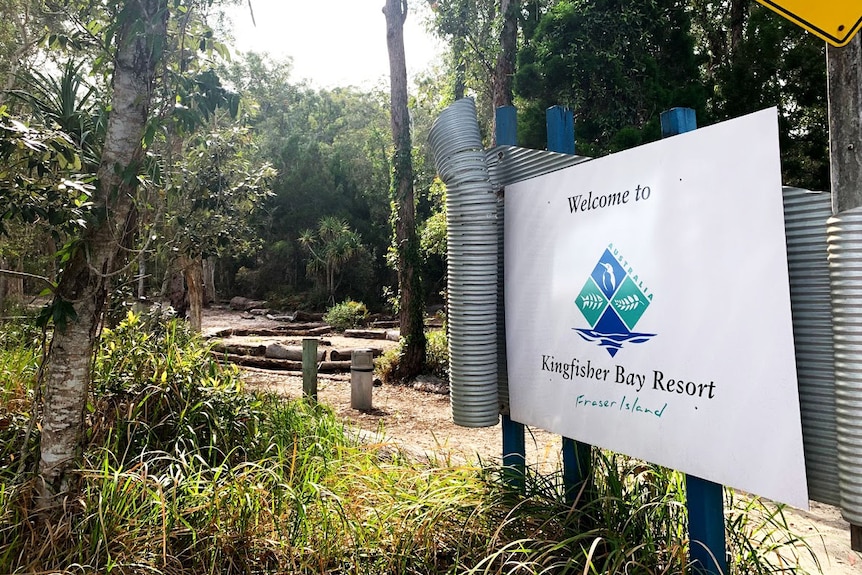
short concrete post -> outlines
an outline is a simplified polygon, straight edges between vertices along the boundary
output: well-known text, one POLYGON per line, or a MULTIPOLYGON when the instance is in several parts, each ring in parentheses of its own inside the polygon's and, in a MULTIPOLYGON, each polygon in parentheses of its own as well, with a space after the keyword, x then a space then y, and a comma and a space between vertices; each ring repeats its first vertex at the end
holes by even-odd
POLYGON ((357 349, 352 352, 351 357, 351 408, 358 410, 367 411, 372 409, 373 370, 374 370, 372 350, 368 349, 357 349))
POLYGON ((303 395, 316 401, 318 397, 317 382, 317 354, 318 340, 315 338, 304 338, 302 348, 303 395))

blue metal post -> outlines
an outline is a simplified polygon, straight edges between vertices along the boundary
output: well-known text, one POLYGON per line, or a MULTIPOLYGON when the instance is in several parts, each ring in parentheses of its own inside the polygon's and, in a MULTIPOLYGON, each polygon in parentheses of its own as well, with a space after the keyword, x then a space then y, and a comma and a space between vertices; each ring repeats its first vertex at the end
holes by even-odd
POLYGON ((547 142, 548 150, 555 152, 574 155, 575 151, 574 123, 572 110, 562 106, 552 106, 546 110, 547 142))
MULTIPOLYGON (((695 571, 710 575, 719 575, 727 572, 725 529, 723 506, 723 490, 722 485, 690 475, 686 475, 687 506, 689 523, 690 555, 695 571)), ((669 137, 697 129, 695 110, 688 108, 674 108, 662 113, 660 117, 662 137, 669 137)))
MULTIPOLYGON (((508 413, 503 413, 502 418, 502 460, 504 469, 508 471, 508 477, 511 486, 523 492, 524 486, 526 453, 525 448, 525 430, 524 425, 511 419, 508 413)), ((504 106, 496 109, 495 114, 496 133, 496 145, 517 145, 517 113, 514 106, 504 106)))
MULTIPOLYGON (((578 494, 581 484, 589 478, 591 446, 563 436, 562 441, 563 477, 565 493, 568 501, 573 503, 578 494)), ((547 143, 549 151, 575 155, 575 144, 573 111, 563 106, 554 106, 546 109, 547 143)))

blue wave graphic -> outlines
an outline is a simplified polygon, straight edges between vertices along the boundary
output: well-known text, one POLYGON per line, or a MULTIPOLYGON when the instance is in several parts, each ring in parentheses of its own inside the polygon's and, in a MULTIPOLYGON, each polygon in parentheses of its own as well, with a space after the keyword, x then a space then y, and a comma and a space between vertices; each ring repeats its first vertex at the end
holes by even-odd
POLYGON ((643 343, 648 341, 657 334, 637 333, 632 332, 620 333, 601 333, 591 329, 573 328, 584 340, 591 342, 598 342, 598 345, 605 348, 612 357, 622 348, 624 343, 643 343))

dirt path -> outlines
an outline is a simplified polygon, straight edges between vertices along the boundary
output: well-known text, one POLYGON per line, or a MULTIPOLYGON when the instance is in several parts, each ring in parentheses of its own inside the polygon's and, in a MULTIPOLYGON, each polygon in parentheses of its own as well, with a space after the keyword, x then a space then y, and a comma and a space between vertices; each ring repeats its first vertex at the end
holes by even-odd
MULTIPOLYGON (((341 418, 360 429, 376 434, 411 453, 440 458, 499 460, 501 452, 501 426, 471 429, 455 425, 452 420, 449 396, 421 391, 402 386, 380 386, 373 389, 373 409, 367 413, 350 408, 350 376, 320 374, 318 384, 318 399, 333 409, 341 418)), ((811 512, 790 510, 786 516, 792 530, 807 541, 814 551, 825 575, 862 575, 862 554, 851 551, 849 544, 849 525, 842 519, 838 508, 811 501, 811 512)), ((290 398, 302 396, 302 374, 248 368, 244 372, 244 379, 251 388, 273 391, 290 398)), ((559 467, 561 442, 559 436, 540 430, 534 430, 527 436, 527 463, 547 470, 559 467)), ((207 313, 204 319, 204 333, 213 333, 228 327, 271 327, 279 324, 263 318, 218 311, 207 313)), ((390 348, 395 343, 379 340, 351 340, 335 336, 322 336, 323 343, 342 349, 366 347, 390 348)), ((275 340, 295 346, 302 338, 245 338, 247 343, 265 344, 275 340)), ((806 566, 812 574, 816 572, 812 561, 806 561, 806 566)))

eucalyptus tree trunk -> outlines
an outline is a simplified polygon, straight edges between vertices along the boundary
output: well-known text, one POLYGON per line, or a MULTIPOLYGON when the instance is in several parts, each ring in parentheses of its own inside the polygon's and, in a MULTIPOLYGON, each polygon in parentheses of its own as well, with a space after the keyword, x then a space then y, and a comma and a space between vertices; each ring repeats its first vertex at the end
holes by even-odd
POLYGON ((215 280, 216 260, 215 256, 210 258, 205 258, 202 260, 203 280, 203 305, 206 307, 217 300, 217 295, 215 287, 215 280))
POLYGON ((64 492, 70 488, 70 480, 78 458, 84 423, 84 409, 91 379, 92 355, 99 330, 111 278, 126 262, 124 246, 134 232, 135 217, 134 202, 136 176, 143 159, 141 141, 148 115, 155 69, 160 60, 165 42, 168 11, 167 0, 127 0, 119 16, 113 76, 111 109, 100 166, 97 173, 98 185, 93 200, 102 218, 86 231, 80 244, 63 271, 55 296, 55 331, 46 362, 43 416, 42 420, 39 505, 44 511, 60 503, 64 492))
MULTIPOLYGON (((23 299, 23 276, 0 273, 0 309, 3 309, 6 304, 15 304, 20 303, 23 299)), ((5 258, 0 256, 0 270, 8 270, 12 262, 5 258)), ((23 273, 23 260, 18 258, 14 272, 23 273)))
POLYGON ((519 4, 518 0, 500 0, 500 14, 503 20, 499 39, 500 49, 495 66, 493 82, 493 103, 494 109, 501 106, 511 106, 513 101, 513 79, 514 75, 517 45, 518 21, 518 14, 519 4))
POLYGON ((399 321, 403 347, 398 367, 394 374, 397 379, 405 380, 413 378, 421 372, 425 358, 424 312, 419 267, 419 244, 415 226, 415 216, 411 136, 409 122, 407 80, 403 33, 403 28, 407 13, 407 0, 386 0, 384 11, 387 27, 387 40, 390 68, 391 124, 394 143, 394 155, 391 187, 395 211, 394 220, 399 286, 399 321))
MULTIPOLYGON (((2 274, 0 274, 0 311, 2 311, 6 304, 8 279, 2 274)), ((0 270, 8 268, 8 262, 4 257, 0 256, 0 270)))
POLYGON ((180 257, 180 264, 188 293, 189 317, 189 322, 192 329, 199 334, 202 330, 202 312, 204 296, 203 265, 201 256, 192 258, 184 255, 180 257))

